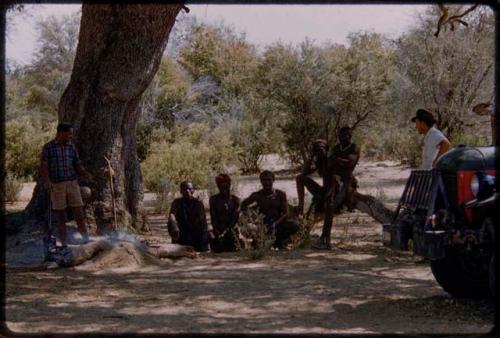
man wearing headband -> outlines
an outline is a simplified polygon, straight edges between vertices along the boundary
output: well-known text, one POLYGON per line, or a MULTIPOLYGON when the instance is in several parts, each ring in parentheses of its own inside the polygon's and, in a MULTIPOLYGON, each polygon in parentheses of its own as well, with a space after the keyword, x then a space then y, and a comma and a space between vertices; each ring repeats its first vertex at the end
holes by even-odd
POLYGON ((339 129, 338 135, 339 143, 333 148, 332 153, 328 161, 329 175, 324 178, 325 185, 329 187, 328 192, 324 195, 325 203, 325 211, 324 222, 321 235, 319 239, 313 246, 314 248, 327 250, 331 249, 331 231, 333 223, 333 217, 341 208, 345 203, 349 209, 353 209, 353 204, 352 197, 357 185, 356 180, 353 175, 353 171, 359 160, 360 151, 356 144, 351 141, 352 137, 352 129, 346 126, 339 129))
POLYGON ((168 219, 168 231, 171 237, 173 243, 194 247, 195 251, 202 252, 208 251, 208 226, 205 214, 203 203, 193 196, 195 189, 192 181, 183 181, 180 185, 180 190, 182 197, 175 199, 171 206, 168 219))
POLYGON ((210 247, 213 252, 221 252, 236 251, 239 238, 239 232, 236 226, 238 220, 240 208, 240 199, 236 196, 231 194, 231 178, 226 174, 221 174, 215 177, 215 181, 220 192, 210 197, 209 201, 211 222, 213 229, 213 237, 210 241, 210 247))

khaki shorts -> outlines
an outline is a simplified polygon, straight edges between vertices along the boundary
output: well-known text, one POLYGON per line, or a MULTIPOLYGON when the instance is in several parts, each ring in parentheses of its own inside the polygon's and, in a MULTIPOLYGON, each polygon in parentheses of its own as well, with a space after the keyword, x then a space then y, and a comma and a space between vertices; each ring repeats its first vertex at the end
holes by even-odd
POLYGON ((52 183, 51 188, 51 195, 52 209, 57 210, 64 210, 67 206, 74 207, 81 207, 84 205, 82 199, 77 179, 72 181, 67 181, 56 183, 52 183))

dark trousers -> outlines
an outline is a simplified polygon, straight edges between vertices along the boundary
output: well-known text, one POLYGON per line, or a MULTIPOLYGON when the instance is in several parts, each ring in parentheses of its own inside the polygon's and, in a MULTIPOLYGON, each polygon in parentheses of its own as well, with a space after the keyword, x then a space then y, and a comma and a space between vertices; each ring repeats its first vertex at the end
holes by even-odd
POLYGON ((228 229, 222 236, 209 240, 210 244, 211 251, 216 253, 221 252, 229 252, 236 251, 238 247, 243 247, 245 243, 241 243, 239 239, 238 232, 236 228, 232 229, 228 229))
POLYGON ((275 236, 275 246, 279 248, 283 248, 286 244, 290 237, 298 232, 300 228, 300 224, 298 220, 288 219, 277 224, 274 230, 275 236))

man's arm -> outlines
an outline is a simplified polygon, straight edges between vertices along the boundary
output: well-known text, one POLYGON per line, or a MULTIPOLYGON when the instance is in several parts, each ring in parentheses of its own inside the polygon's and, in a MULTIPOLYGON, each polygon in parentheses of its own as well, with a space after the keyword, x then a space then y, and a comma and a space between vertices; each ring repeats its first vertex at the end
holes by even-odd
POLYGON ((360 153, 358 149, 356 149, 354 153, 350 154, 346 157, 345 158, 341 157, 338 156, 334 154, 332 157, 332 159, 334 163, 334 165, 337 165, 343 168, 353 168, 357 163, 359 159, 360 153))
POLYGON ((432 167, 435 167, 436 162, 438 158, 449 150, 451 145, 449 141, 445 138, 439 143, 438 148, 438 152, 436 158, 433 160, 432 167))
POLYGON ((168 216, 167 227, 169 234, 175 242, 179 237, 180 233, 180 231, 178 225, 177 218, 176 220, 177 208, 178 208, 176 199, 174 200, 171 206, 170 211, 168 216))
POLYGON ((256 202, 256 193, 252 193, 251 195, 242 201, 241 205, 241 209, 242 211, 246 211, 247 210, 249 205, 256 202))
POLYGON ((83 177, 87 183, 91 181, 92 179, 92 175, 87 171, 85 169, 81 164, 75 166, 75 169, 79 175, 83 177))
POLYGON ((231 211, 230 222, 229 226, 232 227, 233 227, 237 224, 239 216, 240 210, 240 202, 239 198, 235 196, 234 199, 234 207, 231 211))

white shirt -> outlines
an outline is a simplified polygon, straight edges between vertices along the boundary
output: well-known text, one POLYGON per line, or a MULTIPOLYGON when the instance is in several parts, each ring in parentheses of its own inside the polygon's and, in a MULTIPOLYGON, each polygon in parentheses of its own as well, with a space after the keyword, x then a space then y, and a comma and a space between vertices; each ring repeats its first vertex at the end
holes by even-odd
POLYGON ((423 158, 421 169, 424 170, 432 170, 432 164, 438 152, 439 145, 442 141, 446 139, 442 132, 433 126, 428 131, 424 137, 423 158))

